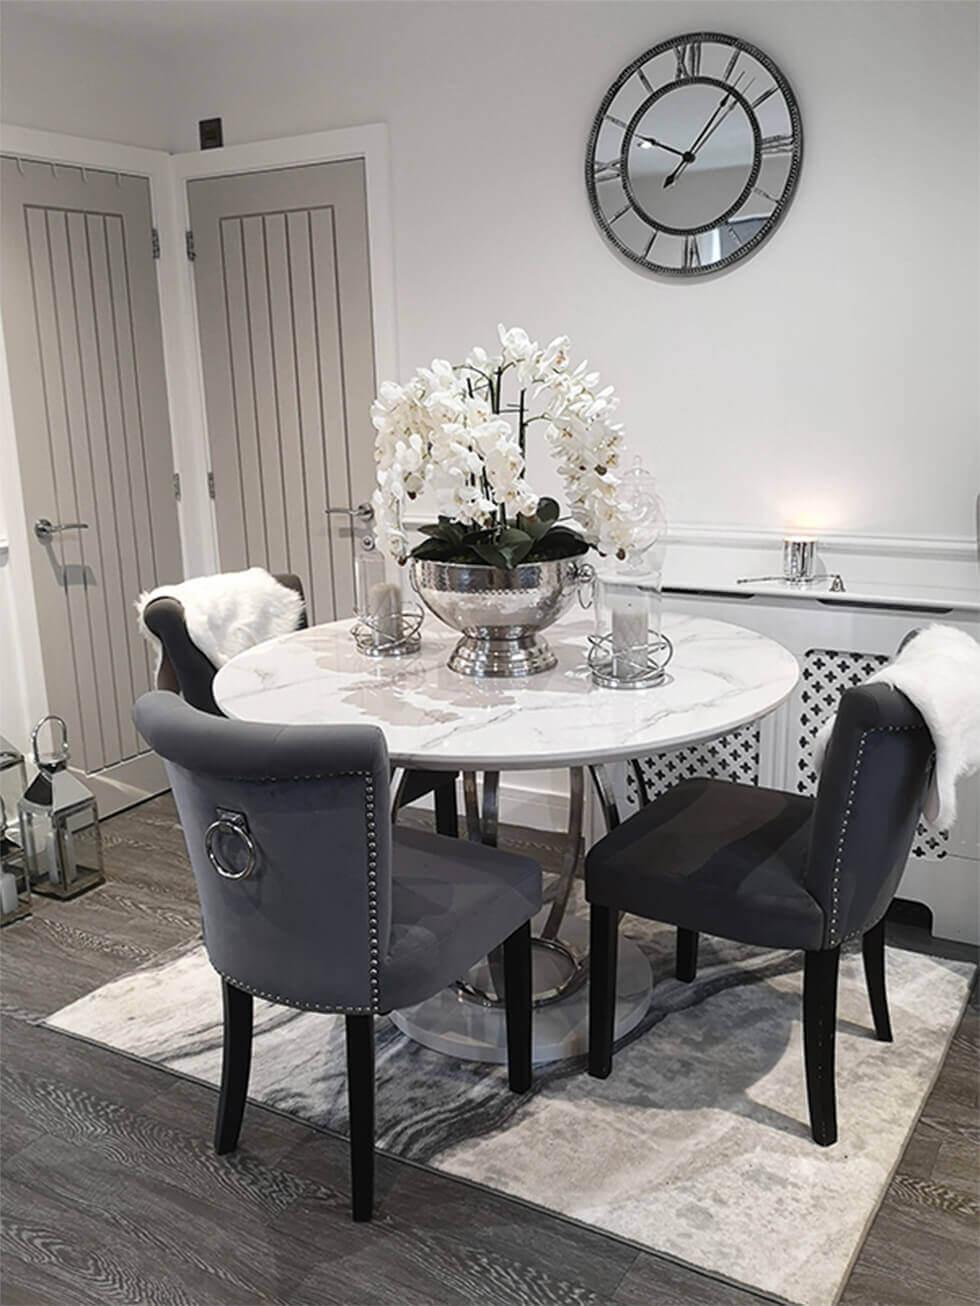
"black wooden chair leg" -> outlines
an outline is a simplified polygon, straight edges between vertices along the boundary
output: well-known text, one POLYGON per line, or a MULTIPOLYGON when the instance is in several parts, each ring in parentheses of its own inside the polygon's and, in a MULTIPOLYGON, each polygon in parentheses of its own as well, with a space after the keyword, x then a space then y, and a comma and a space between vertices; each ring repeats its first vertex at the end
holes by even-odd
POLYGON ((219 1154, 225 1154, 237 1148, 246 1100, 250 1069, 253 1019, 253 999, 251 994, 236 987, 226 980, 222 980, 224 1022, 222 1074, 214 1141, 215 1151, 219 1154))
POLYGON ((805 954, 803 1008, 803 1032, 807 1092, 813 1140, 821 1146, 829 1146, 837 1141, 835 1074, 835 1044, 838 979, 840 947, 818 951, 810 951, 805 954))
POLYGON ((893 1037, 888 1008, 885 975, 885 920, 883 919, 863 936, 862 945, 864 967, 872 1014, 877 1038, 881 1041, 893 1042, 893 1037))
POLYGON ((375 1129, 375 1061, 374 1016, 369 1014, 346 1015, 346 1051, 348 1090, 352 1208, 353 1219, 359 1222, 370 1221, 373 1213, 375 1129))
POLYGON ((691 982, 696 978, 698 957, 699 932, 678 927, 677 933, 676 954, 676 978, 683 982, 691 982))
POLYGON ((511 1091, 521 1093, 528 1091, 532 1082, 532 970, 530 922, 527 922, 505 940, 503 947, 504 987, 508 1061, 508 1080, 511 1091))
POLYGON ((459 835, 456 785, 455 778, 451 784, 440 785, 434 792, 435 818, 435 826, 438 834, 455 838, 459 835))
POLYGON ((618 938, 618 912, 607 907, 592 905, 590 915, 590 954, 589 1035, 588 1072, 592 1077, 605 1078, 611 1073, 615 1015, 618 938))

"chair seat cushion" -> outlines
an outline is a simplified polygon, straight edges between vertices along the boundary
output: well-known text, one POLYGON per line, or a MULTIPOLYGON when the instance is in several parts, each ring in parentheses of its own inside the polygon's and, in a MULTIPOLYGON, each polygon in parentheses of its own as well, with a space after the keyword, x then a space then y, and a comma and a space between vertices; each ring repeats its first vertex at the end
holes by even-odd
POLYGON ((541 905, 541 869, 535 861, 482 845, 410 829, 395 828, 393 842, 390 951, 381 969, 380 984, 381 1010, 388 1011, 416 1004, 447 986, 534 915, 541 905))
POLYGON ((803 884, 814 801, 790 793, 720 781, 699 779, 682 782, 614 829, 589 851, 586 867, 587 897, 592 902, 685 928, 762 946, 809 949, 822 947, 825 913, 803 884))

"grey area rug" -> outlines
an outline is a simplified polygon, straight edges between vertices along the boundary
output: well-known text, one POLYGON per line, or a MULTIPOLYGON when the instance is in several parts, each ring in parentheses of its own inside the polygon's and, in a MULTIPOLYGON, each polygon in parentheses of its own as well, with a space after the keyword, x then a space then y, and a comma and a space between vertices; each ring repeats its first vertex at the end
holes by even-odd
MULTIPOLYGON (((809 1139, 801 1048, 799 955, 764 951, 705 937, 697 982, 687 986, 672 979, 674 931, 628 918, 623 926, 649 955, 656 984, 647 1018, 618 1052, 610 1080, 591 1080, 579 1060, 538 1067, 534 1091, 522 1099, 508 1093, 502 1069, 448 1059, 412 1043, 385 1018, 378 1021, 378 1146, 385 1151, 520 1198, 716 1275, 802 1306, 828 1306, 836 1300, 937 1073, 967 998, 974 967, 889 948, 888 979, 895 1043, 874 1040, 859 953, 842 961, 838 1040, 839 1145, 821 1150, 809 1139)), ((220 1079, 220 984, 198 945, 105 986, 51 1016, 47 1024, 214 1084, 220 1079)), ((339 1133, 346 1130, 343 1021, 337 1017, 295 1012, 257 1001, 251 1098, 339 1133)), ((241 1144, 247 1148, 248 1112, 241 1144)))

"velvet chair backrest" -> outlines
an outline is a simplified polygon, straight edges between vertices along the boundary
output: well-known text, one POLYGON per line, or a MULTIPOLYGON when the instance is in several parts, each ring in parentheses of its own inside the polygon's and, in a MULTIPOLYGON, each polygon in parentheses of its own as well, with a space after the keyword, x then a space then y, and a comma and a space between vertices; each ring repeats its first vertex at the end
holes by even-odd
MULTIPOLYGON (((193 707, 213 715, 223 715, 213 698, 212 685, 217 670, 209 659, 190 639, 185 622, 183 605, 174 597, 160 597, 148 604, 143 612, 144 623, 162 644, 163 653, 157 677, 157 688, 180 693, 193 707)), ((278 574, 274 577, 279 583, 297 592, 306 602, 302 582, 294 574, 278 574)), ((305 607, 297 628, 306 628, 305 607)))
POLYGON ((852 687, 843 693, 823 764, 812 825, 805 884, 824 909, 826 921, 824 947, 833 947, 852 935, 863 934, 883 916, 896 891, 912 845, 934 759, 934 743, 919 711, 903 693, 883 683, 852 687))
POLYGON ((364 1012, 378 1010, 381 965, 388 952, 391 926, 391 836, 389 812, 389 761, 383 733, 374 726, 281 726, 233 721, 196 710, 174 693, 156 692, 141 696, 133 711, 137 729, 167 765, 201 903, 206 948, 214 968, 238 988, 301 1009, 364 1012), (208 856, 208 830, 221 821, 209 838, 220 868, 233 874, 249 869, 248 840, 254 847, 254 864, 245 878, 225 878, 208 856))

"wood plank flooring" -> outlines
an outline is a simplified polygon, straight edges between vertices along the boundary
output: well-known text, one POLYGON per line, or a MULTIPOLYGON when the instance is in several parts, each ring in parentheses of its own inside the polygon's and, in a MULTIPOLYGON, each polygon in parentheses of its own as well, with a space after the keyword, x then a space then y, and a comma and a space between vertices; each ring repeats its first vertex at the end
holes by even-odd
MULTIPOLYGON (((480 1188, 380 1156, 377 1220, 357 1227, 348 1220, 347 1148, 343 1141, 251 1104, 239 1153, 219 1160, 211 1151, 215 1091, 38 1025, 38 1021, 80 995, 199 934, 196 901, 171 800, 165 796, 105 823, 108 885, 71 904, 36 901, 36 916, 4 931, 0 944, 2 987, 2 1252, 0 1300, 6 1306, 131 1302, 165 1306, 250 1306, 254 1303, 427 1306, 517 1306, 749 1306, 765 1299, 480 1188)), ((980 1191, 978 1187, 978 1012, 968 1011, 842 1297, 842 1306, 964 1306, 977 1300, 980 1191)), ((536 832, 505 830, 503 843, 530 849, 545 862, 556 855, 555 840, 536 832)), ((954 947, 939 949, 921 931, 897 926, 890 934, 905 946, 969 956, 954 947)))

